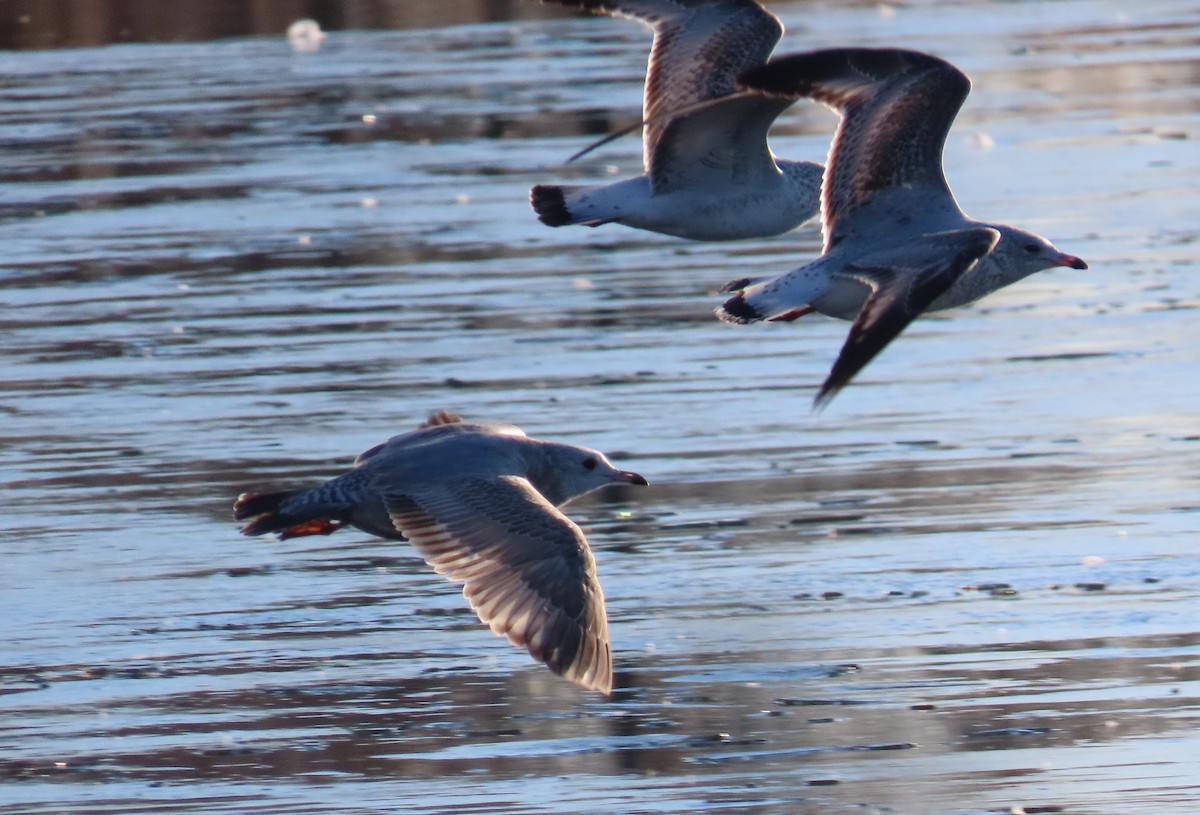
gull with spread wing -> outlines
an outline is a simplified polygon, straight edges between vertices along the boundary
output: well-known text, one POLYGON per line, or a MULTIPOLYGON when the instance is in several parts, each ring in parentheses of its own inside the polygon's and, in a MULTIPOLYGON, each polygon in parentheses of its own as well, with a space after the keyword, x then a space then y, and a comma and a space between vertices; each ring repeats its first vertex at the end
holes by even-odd
POLYGON ((275 532, 282 538, 331 533, 347 524, 383 538, 409 541, 439 574, 464 584, 463 593, 481 621, 573 683, 608 694, 612 686, 612 662, 605 604, 592 552, 581 529, 557 508, 571 500, 608 484, 647 484, 642 476, 615 468, 603 454, 586 448, 532 439, 512 425, 465 423, 442 410, 414 431, 395 437, 359 455, 351 470, 316 487, 293 491, 241 494, 234 507, 234 519, 249 520, 241 532, 251 536, 275 532))
POLYGON ((793 100, 763 95, 736 95, 735 79, 741 73, 766 62, 784 30, 778 19, 753 0, 546 0, 557 4, 601 14, 634 18, 651 27, 654 33, 643 98, 643 175, 607 185, 583 186, 535 185, 529 199, 540 220, 549 226, 619 224, 694 240, 730 240, 777 235, 795 228, 818 215, 822 168, 818 163, 776 159, 767 145, 767 130, 793 100))
POLYGON ((1059 250, 1041 236, 1006 225, 974 221, 960 210, 942 172, 942 151, 953 120, 970 91, 970 79, 948 62, 924 53, 899 49, 837 48, 780 57, 740 75, 737 82, 741 93, 779 100, 815 99, 840 112, 841 120, 830 149, 822 190, 823 253, 816 261, 774 278, 733 280, 722 291, 736 293, 716 311, 726 322, 789 321, 813 311, 853 322, 848 337, 814 404, 826 403, 915 318, 925 312, 961 306, 1040 271, 1057 266, 1087 269, 1085 261, 1059 250))

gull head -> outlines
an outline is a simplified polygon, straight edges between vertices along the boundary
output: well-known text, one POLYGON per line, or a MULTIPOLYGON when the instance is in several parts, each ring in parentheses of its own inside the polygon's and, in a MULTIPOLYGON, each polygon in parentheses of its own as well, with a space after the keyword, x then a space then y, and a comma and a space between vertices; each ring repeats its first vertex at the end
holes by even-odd
POLYGON ((1014 281, 1044 270, 1055 267, 1067 267, 1086 271, 1088 265, 1081 258, 1065 253, 1058 249, 1048 240, 1036 234, 1006 226, 993 226, 1002 234, 991 254, 992 258, 1014 281))
POLYGON ((572 445, 544 442, 538 446, 528 477, 536 489, 553 504, 557 506, 601 487, 611 484, 630 484, 644 486, 648 484, 647 480, 639 474, 621 470, 614 466, 602 452, 572 445))

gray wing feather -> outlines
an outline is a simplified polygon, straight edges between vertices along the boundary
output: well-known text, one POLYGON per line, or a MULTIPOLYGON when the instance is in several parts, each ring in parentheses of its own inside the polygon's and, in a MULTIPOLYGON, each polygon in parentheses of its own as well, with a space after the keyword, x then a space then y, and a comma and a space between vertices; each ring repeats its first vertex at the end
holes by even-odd
POLYGON ((585 687, 607 693, 612 689, 612 662, 605 607, 594 559, 581 530, 522 478, 507 476, 496 479, 466 478, 452 484, 383 497, 396 528, 410 540, 438 573, 465 584, 464 593, 480 620, 562 676, 585 687))
POLYGON ((928 54, 900 49, 838 48, 780 57, 739 77, 739 88, 790 98, 810 97, 840 112, 841 122, 832 143, 825 174, 822 202, 826 252, 844 236, 843 224, 879 191, 893 187, 922 187, 927 200, 936 195, 953 200, 942 169, 942 152, 948 132, 971 87, 968 77, 949 63, 928 54))
POLYGON ((1000 235, 995 229, 981 227, 927 235, 904 246, 891 248, 880 257, 878 263, 869 255, 837 274, 850 277, 869 287, 871 292, 852 325, 848 336, 831 371, 818 393, 815 404, 819 407, 826 403, 916 318, 980 259, 993 249, 1000 235))
POLYGON ((415 430, 395 436, 360 453, 353 464, 357 466, 384 453, 390 453, 443 439, 449 436, 471 433, 480 434, 507 435, 522 437, 526 435, 520 428, 512 425, 493 423, 465 423, 458 417, 442 410, 432 415, 415 430))
POLYGON ((672 118, 662 128, 656 151, 648 165, 652 187, 656 193, 668 192, 675 186, 703 185, 710 176, 715 183, 727 184, 731 181, 749 184, 762 183, 780 172, 767 145, 767 132, 775 120, 792 102, 786 100, 735 94, 694 113, 672 118))
POLYGON ((649 58, 643 101, 643 147, 645 168, 652 173, 669 117, 662 116, 696 103, 733 93, 737 75, 767 60, 784 31, 779 19, 753 0, 553 0, 556 4, 608 15, 637 19, 653 29, 654 38, 649 58))

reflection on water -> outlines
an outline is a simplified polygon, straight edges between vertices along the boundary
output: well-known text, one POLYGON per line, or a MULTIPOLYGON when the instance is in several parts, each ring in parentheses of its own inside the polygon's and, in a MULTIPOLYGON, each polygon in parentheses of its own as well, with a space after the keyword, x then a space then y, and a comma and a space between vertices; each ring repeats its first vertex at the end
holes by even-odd
MULTIPOLYGON (((944 5, 933 8, 782 4, 786 50, 848 42, 925 47, 961 64, 976 84, 947 147, 947 174, 968 213, 1030 226, 1092 263, 1091 272, 1046 272, 969 308, 919 321, 822 415, 807 410, 846 329, 830 319, 737 329, 714 320, 715 288, 732 277, 779 273, 819 249, 811 230, 762 242, 704 246, 617 228, 547 230, 524 202, 532 182, 627 175, 640 159, 637 139, 622 139, 574 167, 560 162, 591 137, 636 118, 647 36, 627 20, 567 19, 534 3, 470 4, 470 19, 520 20, 422 30, 334 31, 316 54, 293 55, 280 36, 2 56, 0 260, 0 464, 6 524, 0 580, 0 803, 5 813, 628 812, 1193 812, 1197 783, 1200 433, 1197 429, 1196 129, 1199 16, 1187 4, 1050 3, 944 5), (608 701, 559 681, 480 627, 457 593, 406 547, 353 533, 280 542, 243 540, 229 514, 233 495, 250 486, 299 484, 341 472, 354 455, 440 407, 603 449, 653 482, 652 490, 595 495, 571 509, 594 543, 610 611, 619 686, 608 701)), ((815 106, 796 106, 773 143, 781 156, 821 157, 834 119, 815 106)), ((344 5, 345 14, 392 14, 420 26, 425 4, 344 5)), ((288 22, 312 9, 270 6, 288 22)))
POLYGON ((381 3, 370 0, 338 0, 334 2, 307 2, 303 0, 208 0, 202 3, 148 3, 137 0, 108 0, 98 3, 75 0, 29 0, 8 3, 0 14, 0 50, 95 46, 113 43, 128 43, 201 41, 253 35, 283 35, 291 23, 299 19, 314 19, 326 30, 363 29, 417 29, 482 22, 561 17, 566 15, 558 9, 520 0, 449 0, 381 3))

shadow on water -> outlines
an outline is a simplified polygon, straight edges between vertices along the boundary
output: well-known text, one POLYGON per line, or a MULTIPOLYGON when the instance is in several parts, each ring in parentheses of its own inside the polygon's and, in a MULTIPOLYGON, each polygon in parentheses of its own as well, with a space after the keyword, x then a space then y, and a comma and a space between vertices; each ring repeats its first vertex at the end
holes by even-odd
MULTIPOLYGON (((1092 271, 1043 273, 969 308, 920 320, 820 415, 808 408, 847 327, 827 319, 737 330, 711 318, 722 282, 785 270, 820 248, 812 230, 756 243, 698 245, 617 228, 546 230, 524 203, 531 182, 605 179, 634 172, 641 159, 633 137, 567 168, 561 161, 596 135, 636 120, 647 37, 639 26, 516 3, 340 4, 319 52, 293 55, 278 32, 312 4, 267 4, 254 19, 219 22, 214 8, 150 34, 133 14, 60 30, 38 15, 7 34, 11 48, 145 39, 115 48, 25 52, 3 56, 0 303, 0 476, 6 501, 0 600, 0 807, 6 813, 328 812, 1153 813, 1194 811, 1200 682, 1197 387, 1195 142, 1200 19, 1187 4, 1060 3, 939 5, 779 4, 791 50, 847 42, 924 47, 960 63, 976 83, 947 146, 946 170, 966 212, 1033 227, 1089 261, 1092 271), (460 596, 406 547, 353 532, 284 541, 242 539, 229 507, 242 489, 304 484, 342 471, 355 455, 440 407, 603 449, 654 486, 595 494, 571 507, 595 548, 609 606, 618 688, 605 700, 557 679, 481 627, 460 596)), ((772 142, 781 156, 824 156, 833 119, 815 106, 796 106, 772 142)))

